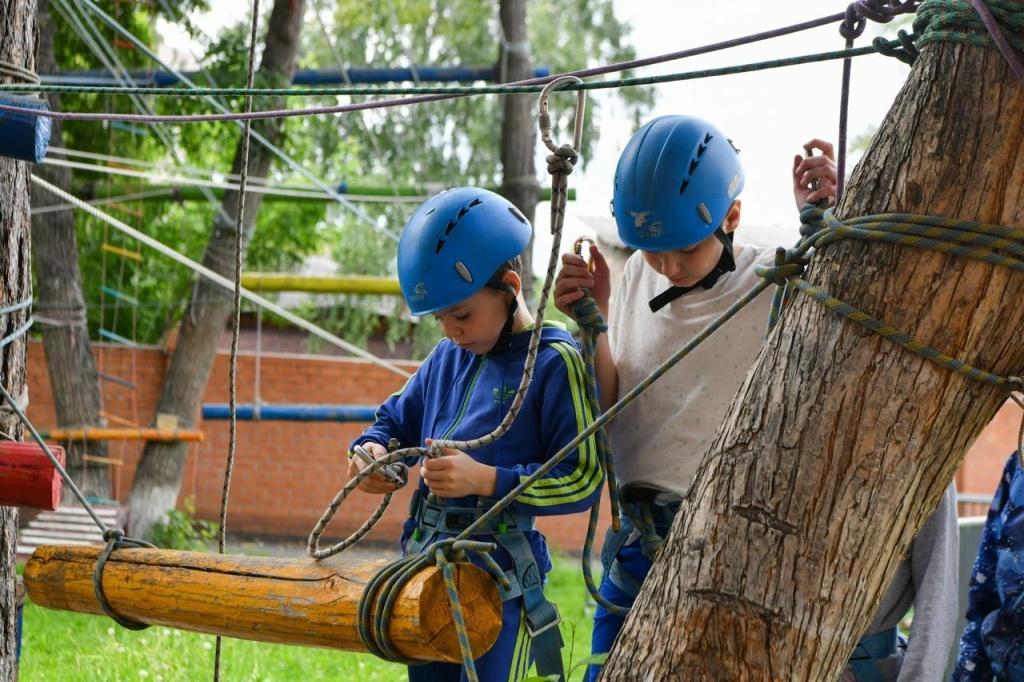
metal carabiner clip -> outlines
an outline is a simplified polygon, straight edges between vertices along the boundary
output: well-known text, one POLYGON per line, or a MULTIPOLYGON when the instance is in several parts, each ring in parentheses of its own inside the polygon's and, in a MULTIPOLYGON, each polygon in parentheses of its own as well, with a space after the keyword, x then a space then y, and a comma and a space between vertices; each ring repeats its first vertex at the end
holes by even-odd
POLYGON ((594 239, 587 237, 580 237, 574 243, 573 250, 575 254, 581 256, 587 263, 588 269, 590 273, 594 273, 595 269, 595 264, 593 260, 586 255, 583 254, 583 244, 588 243, 594 246, 598 246, 594 239))
MULTIPOLYGON (((551 138, 551 119, 548 102, 551 92, 570 83, 583 84, 583 80, 576 76, 567 75, 556 78, 548 83, 542 90, 539 96, 539 126, 541 137, 544 143, 551 152, 557 151, 557 147, 551 138)), ((579 151, 582 139, 586 93, 582 89, 577 91, 577 101, 575 113, 573 140, 573 150, 579 151)))

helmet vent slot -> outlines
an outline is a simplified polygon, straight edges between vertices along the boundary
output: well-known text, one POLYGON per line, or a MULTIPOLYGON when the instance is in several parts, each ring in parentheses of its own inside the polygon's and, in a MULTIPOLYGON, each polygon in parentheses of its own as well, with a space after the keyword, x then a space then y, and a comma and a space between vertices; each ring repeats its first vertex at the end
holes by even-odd
POLYGON ((445 236, 448 236, 452 232, 456 225, 456 221, 450 221, 447 225, 445 231, 445 236))
POLYGON ((689 174, 692 175, 696 169, 699 163, 699 159, 694 159, 690 161, 689 170, 689 174))
POLYGON ((436 246, 435 250, 435 254, 439 254, 443 247, 445 243, 445 239, 439 239, 436 246))
POLYGON ((509 205, 508 211, 517 219, 522 223, 526 224, 527 222, 526 218, 515 208, 509 205))
POLYGON ((690 178, 685 178, 681 183, 679 190, 679 194, 683 194, 687 188, 690 181, 690 178))

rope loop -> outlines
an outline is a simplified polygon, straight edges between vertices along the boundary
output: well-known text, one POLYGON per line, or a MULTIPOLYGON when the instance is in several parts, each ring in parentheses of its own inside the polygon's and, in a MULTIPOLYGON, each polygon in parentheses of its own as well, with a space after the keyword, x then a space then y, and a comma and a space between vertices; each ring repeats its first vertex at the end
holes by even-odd
POLYGON ((149 624, 130 619, 116 612, 110 604, 105 594, 102 582, 103 573, 107 562, 115 550, 122 548, 155 548, 155 546, 147 542, 126 537, 123 530, 114 528, 103 531, 103 538, 107 544, 98 559, 93 572, 93 588, 94 594, 101 608, 107 616, 126 629, 137 631, 149 628, 149 624))
POLYGON ((846 16, 839 28, 840 35, 850 42, 863 34, 868 19, 880 23, 888 23, 901 14, 915 12, 918 0, 906 0, 902 2, 898 0, 857 0, 849 5, 846 10, 846 16))
POLYGON ((897 39, 888 40, 881 36, 876 37, 872 42, 872 46, 882 55, 895 58, 908 65, 913 65, 920 54, 916 44, 917 33, 908 33, 901 28, 897 34, 897 39))

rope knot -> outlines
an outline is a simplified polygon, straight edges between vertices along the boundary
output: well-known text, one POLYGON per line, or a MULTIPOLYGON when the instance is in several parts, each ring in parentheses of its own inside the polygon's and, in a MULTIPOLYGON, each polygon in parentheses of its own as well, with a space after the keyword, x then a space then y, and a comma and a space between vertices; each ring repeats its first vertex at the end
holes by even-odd
POLYGON ((800 217, 801 225, 799 230, 802 238, 806 239, 826 229, 825 222, 825 210, 810 204, 805 204, 800 211, 800 217))
POLYGON ((881 36, 876 37, 872 42, 873 47, 882 55, 893 57, 909 65, 913 65, 919 53, 916 43, 917 34, 908 34, 905 30, 901 29, 897 33, 897 38, 893 40, 887 40, 881 36))
POLYGON ((846 16, 839 28, 841 36, 851 41, 862 35, 866 27, 867 19, 880 23, 888 23, 897 15, 916 11, 917 0, 855 0, 846 8, 846 16))
POLYGON ((125 535, 124 531, 118 528, 113 528, 105 530, 102 536, 105 542, 118 544, 124 539, 125 535))
POLYGON ((571 309, 571 313, 573 318, 581 328, 585 328, 591 332, 602 333, 607 332, 608 328, 605 320, 598 307, 594 298, 589 295, 587 295, 582 298, 574 302, 571 309))
POLYGON ((770 267, 759 266, 754 270, 758 276, 783 288, 791 277, 800 277, 809 263, 809 257, 796 250, 779 247, 775 253, 774 266, 770 267))
POLYGON ((578 159, 578 152, 571 145, 565 144, 557 148, 552 154, 547 156, 548 172, 552 175, 560 175, 567 176, 571 174, 578 159))

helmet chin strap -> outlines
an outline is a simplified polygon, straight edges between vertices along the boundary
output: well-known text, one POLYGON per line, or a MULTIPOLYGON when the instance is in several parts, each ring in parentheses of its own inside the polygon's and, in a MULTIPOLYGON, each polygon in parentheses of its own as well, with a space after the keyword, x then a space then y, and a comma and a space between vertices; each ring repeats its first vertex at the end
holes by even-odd
POLYGON ((649 305, 652 312, 656 312, 678 298, 692 291, 699 289, 707 290, 712 288, 724 274, 736 270, 734 255, 733 238, 732 233, 727 233, 720 227, 714 231, 714 235, 721 243, 723 247, 721 255, 716 265, 706 276, 697 283, 688 287, 682 287, 672 286, 651 300, 649 305))
POLYGON ((518 311, 519 304, 516 290, 509 284, 500 280, 495 281, 489 281, 485 286, 489 288, 510 293, 512 296, 506 321, 499 336, 497 341, 492 349, 500 351, 508 350, 511 346, 516 315, 518 311))

